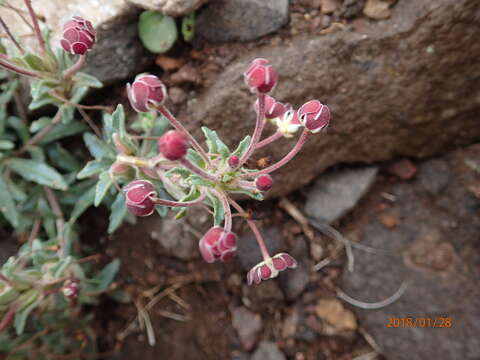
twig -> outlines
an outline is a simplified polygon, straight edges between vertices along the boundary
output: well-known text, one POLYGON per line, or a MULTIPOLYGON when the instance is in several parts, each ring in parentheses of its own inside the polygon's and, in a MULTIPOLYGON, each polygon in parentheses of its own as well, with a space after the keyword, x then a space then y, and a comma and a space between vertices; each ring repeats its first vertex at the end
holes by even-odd
POLYGON ((56 216, 57 234, 59 241, 59 251, 62 255, 64 251, 64 227, 65 223, 64 216, 59 203, 56 196, 52 189, 46 186, 42 186, 44 191, 47 199, 54 214, 56 216))
POLYGON ((6 283, 11 286, 13 286, 13 284, 11 280, 2 274, 0 272, 0 280, 6 283))
POLYGON ((83 118, 94 132, 97 136, 97 137, 101 138, 102 136, 102 134, 100 128, 95 124, 91 118, 86 112, 86 111, 81 108, 79 108, 77 109, 83 118))
POLYGON ((64 80, 68 80, 70 78, 82 68, 86 62, 87 56, 86 54, 82 54, 84 55, 80 55, 76 63, 68 69, 64 71, 63 76, 64 80))
POLYGON ((158 314, 164 317, 181 322, 185 322, 189 319, 187 317, 179 314, 174 313, 169 311, 162 310, 158 312, 158 314))
POLYGON ((379 355, 376 351, 373 351, 371 352, 354 357, 353 360, 373 360, 377 359, 379 355))
POLYGON ((386 299, 378 302, 369 303, 360 301, 353 298, 348 295, 339 288, 336 289, 337 296, 341 299, 350 304, 359 308, 368 310, 379 309, 387 306, 393 303, 399 299, 403 294, 406 290, 408 286, 408 282, 404 281, 401 285, 397 291, 393 295, 386 299))
POLYGON ((284 197, 280 200, 278 205, 283 209, 295 220, 302 226, 303 231, 309 240, 314 241, 315 237, 314 232, 309 225, 308 219, 304 215, 288 198, 284 197))
POLYGON ((5 32, 9 39, 10 39, 20 52, 22 54, 26 53, 25 52, 21 45, 19 44, 11 32, 8 26, 0 16, 0 24, 3 28, 5 32))
POLYGON ((37 72, 33 72, 23 68, 15 65, 9 62, 7 57, 2 54, 0 54, 0 66, 6 69, 19 74, 32 77, 38 77, 38 73, 37 72))
POLYGON ((72 106, 79 109, 92 110, 98 110, 105 111, 111 114, 113 112, 113 108, 111 106, 97 105, 83 105, 74 103, 70 101, 56 92, 54 91, 50 92, 50 94, 55 98, 63 102, 64 104, 72 106))
POLYGON ((43 56, 46 54, 45 44, 44 41, 39 25, 37 17, 32 7, 31 0, 24 0, 25 4, 27 7, 33 26, 36 37, 40 47, 40 51, 43 56))
POLYGON ((327 266, 331 263, 332 259, 330 258, 326 258, 321 261, 313 266, 312 270, 314 271, 318 271, 327 266))

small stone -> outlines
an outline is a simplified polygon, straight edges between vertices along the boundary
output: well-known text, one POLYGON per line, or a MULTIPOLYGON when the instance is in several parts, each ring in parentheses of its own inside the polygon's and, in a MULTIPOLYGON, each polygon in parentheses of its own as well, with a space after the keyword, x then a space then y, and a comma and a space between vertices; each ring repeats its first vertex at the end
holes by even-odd
POLYGON ((184 60, 163 55, 158 55, 155 61, 156 65, 160 66, 163 70, 168 71, 177 70, 181 68, 184 64, 184 60))
POLYGON ((199 8, 209 0, 126 0, 129 2, 139 7, 146 9, 160 12, 166 15, 177 17, 187 15, 193 12, 199 8))
POLYGON ((173 104, 178 105, 183 103, 188 99, 188 95, 187 94, 182 88, 178 87, 171 87, 168 92, 169 97, 173 104))
MULTIPOLYGON (((248 271, 255 265, 262 261, 262 256, 255 238, 251 232, 247 232, 241 236, 238 242, 237 254, 240 262, 244 269, 248 271)), ((267 248, 271 254, 277 253, 280 247, 281 234, 277 227, 262 229, 262 234, 264 238, 267 248)), ((264 283, 271 282, 268 281, 264 283)))
POLYGON ((157 240, 162 247, 162 249, 167 255, 175 257, 182 260, 190 260, 199 256, 198 247, 198 241, 186 228, 182 223, 174 219, 168 218, 164 218, 155 223, 158 224, 150 234, 153 239, 157 240))
POLYGON ((363 10, 364 15, 372 19, 379 20, 387 19, 391 17, 390 3, 380 0, 367 0, 367 1, 363 10))
POLYGON ((339 5, 339 3, 335 0, 321 0, 321 12, 325 14, 330 14, 334 12, 338 9, 339 5))
POLYGON ((416 174, 417 173, 417 169, 413 163, 410 160, 406 159, 402 159, 395 162, 388 167, 388 171, 392 174, 395 175, 404 180, 408 180, 413 178, 416 174))
POLYGON ((281 273, 279 276, 280 285, 284 293, 287 300, 291 301, 295 300, 300 296, 307 286, 309 282, 309 274, 305 265, 299 263, 298 267, 289 271, 281 273))
POLYGON ((310 255, 314 261, 319 261, 323 258, 324 252, 323 248, 320 244, 313 242, 310 245, 310 255))
POLYGON ((393 215, 388 214, 384 214, 380 216, 379 219, 386 228, 391 229, 395 228, 398 224, 398 219, 393 215))
POLYGON ((287 338, 293 338, 297 332, 297 328, 299 323, 299 311, 297 307, 294 307, 291 312, 287 317, 284 322, 282 328, 282 338, 286 339, 287 338))
POLYGON ((221 0, 216 0, 209 5, 198 15, 196 28, 199 35, 212 42, 247 41, 253 40, 276 31, 288 21, 288 0, 245 0, 241 1, 221 0))
POLYGON ((252 305, 256 307, 267 302, 276 302, 280 303, 284 300, 284 296, 280 288, 276 279, 271 279, 273 280, 264 281, 258 284, 248 287, 248 294, 252 301, 252 305))
POLYGON ((258 334, 262 327, 262 320, 260 314, 253 313, 244 307, 239 307, 232 310, 232 325, 237 332, 241 343, 244 350, 248 351, 252 350, 257 341, 258 334))
POLYGON ((313 186, 308 192, 307 201, 305 208, 307 215, 319 221, 324 222, 331 223, 339 219, 354 207, 360 199, 368 190, 373 183, 378 171, 378 167, 365 167, 367 168, 349 169, 337 172, 330 172, 324 175, 320 176, 313 186))
POLYGON ((263 341, 259 345, 256 351, 252 354, 251 360, 286 360, 285 356, 280 350, 276 344, 272 342, 263 341))
POLYGON ((187 65, 182 66, 179 70, 172 75, 170 79, 170 85, 177 85, 187 83, 193 84, 197 85, 201 83, 201 78, 196 68, 195 68, 189 64, 185 64, 187 65))
POLYGON ((342 303, 337 299, 320 299, 315 308, 316 315, 334 327, 336 331, 340 332, 350 330, 355 330, 357 327, 357 322, 355 317, 353 313, 349 310, 343 307, 342 303))

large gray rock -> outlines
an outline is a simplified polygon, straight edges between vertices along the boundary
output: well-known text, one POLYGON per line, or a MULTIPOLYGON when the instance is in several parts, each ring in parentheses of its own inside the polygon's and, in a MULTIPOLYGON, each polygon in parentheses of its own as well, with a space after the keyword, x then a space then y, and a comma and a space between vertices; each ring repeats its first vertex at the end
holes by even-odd
POLYGON ((352 209, 366 192, 374 181, 378 171, 378 167, 364 167, 366 168, 348 169, 340 171, 333 171, 327 174, 321 176, 307 192, 307 200, 305 208, 307 215, 321 222, 331 223, 339 219, 352 209))
MULTIPOLYGON (((47 26, 52 30, 51 44, 53 48, 59 47, 59 41, 62 35, 63 23, 74 15, 79 15, 91 21, 97 31, 97 43, 88 56, 87 65, 83 70, 97 77, 107 85, 130 77, 139 72, 148 64, 153 61, 153 57, 148 54, 138 39, 137 32, 137 20, 139 9, 123 0, 111 0, 107 1, 89 0, 33 0, 33 6, 38 15, 44 18, 47 26)), ((32 32, 15 13, 5 7, 0 7, 0 15, 8 24, 14 34, 25 34, 32 32)), ((37 47, 34 37, 22 38, 29 49, 37 47)))
POLYGON ((288 21, 288 0, 216 0, 206 7, 198 16, 196 28, 198 34, 213 42, 246 41, 253 40, 277 30, 288 21))
MULTIPOLYGON (((189 105, 183 114, 193 128, 205 125, 216 129, 232 147, 246 134, 252 132, 254 124, 252 105, 254 98, 243 85, 242 73, 253 58, 262 57, 269 58, 280 74, 280 81, 273 95, 298 107, 308 99, 317 98, 332 107, 333 120, 327 132, 313 136, 297 157, 274 176, 275 184, 269 196, 285 194, 308 183, 326 168, 339 163, 368 163, 387 160, 398 156, 427 157, 452 147, 470 143, 480 136, 479 116, 480 110, 480 43, 477 38, 480 28, 480 2, 464 0, 413 1, 399 1, 393 9, 391 20, 377 22, 365 20, 360 31, 341 31, 327 36, 307 35, 296 37, 280 46, 267 46, 247 51, 239 60, 231 64, 219 75, 214 84, 189 105)), ((279 141, 264 151, 277 159, 290 151, 295 139, 279 141)))
MULTIPOLYGON (((344 272, 342 287, 348 295, 362 301, 379 301, 392 295, 403 281, 409 281, 409 286, 401 298, 391 305, 377 310, 354 309, 360 319, 360 323, 379 345, 388 360, 457 359, 477 359, 480 352, 480 291, 478 284, 480 273, 479 231, 480 219, 478 212, 480 201, 470 189, 473 185, 478 184, 478 175, 463 165, 463 157, 454 154, 445 159, 430 160, 419 166, 418 177, 411 181, 388 186, 382 189, 396 197, 396 202, 383 211, 399 220, 397 226, 390 230, 380 221, 378 213, 380 206, 369 206, 358 221, 350 224, 365 245, 388 250, 389 254, 355 251, 356 272, 344 272), (409 326, 405 323, 396 328, 387 327, 390 318, 406 318, 431 318, 428 328, 409 326), (451 321, 452 327, 432 328, 436 318, 436 326, 448 325, 442 318, 451 321)), ((480 147, 471 157, 478 158, 480 154, 480 147)))
POLYGON ((131 3, 142 8, 157 11, 170 16, 182 16, 187 15, 191 13, 196 10, 209 0, 125 0, 131 3))

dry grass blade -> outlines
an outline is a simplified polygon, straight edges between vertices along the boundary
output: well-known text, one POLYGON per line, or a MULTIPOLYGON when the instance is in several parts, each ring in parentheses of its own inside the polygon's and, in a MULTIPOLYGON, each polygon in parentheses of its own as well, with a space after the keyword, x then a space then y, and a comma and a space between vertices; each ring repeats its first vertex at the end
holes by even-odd
POLYGON ((408 282, 403 282, 397 291, 393 295, 386 299, 378 302, 369 303, 360 301, 353 298, 348 295, 339 288, 336 289, 337 296, 341 299, 350 304, 359 308, 369 310, 379 309, 387 306, 393 303, 399 299, 403 295, 406 290, 408 286, 408 282))

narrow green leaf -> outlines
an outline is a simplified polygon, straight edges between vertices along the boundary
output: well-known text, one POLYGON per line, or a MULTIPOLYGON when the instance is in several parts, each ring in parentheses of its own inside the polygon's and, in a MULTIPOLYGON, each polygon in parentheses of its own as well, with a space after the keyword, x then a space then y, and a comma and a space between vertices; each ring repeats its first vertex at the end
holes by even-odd
POLYGON ((202 131, 203 131, 207 141, 207 145, 210 153, 220 154, 225 158, 229 156, 230 155, 230 151, 226 144, 221 141, 217 133, 214 131, 206 127, 202 127, 202 131))
POLYGON ((15 145, 12 141, 8 140, 0 140, 0 150, 10 150, 14 148, 15 146, 15 145))
POLYGON ((214 226, 219 226, 222 224, 224 217, 224 209, 221 201, 214 195, 209 192, 207 195, 209 201, 214 211, 214 226))
POLYGON ((113 233, 122 223, 127 213, 127 208, 125 204, 125 199, 123 193, 119 192, 116 197, 111 207, 111 212, 109 220, 110 220, 108 230, 109 234, 113 233))
POLYGON ((167 176, 171 176, 175 174, 177 174, 181 176, 184 179, 188 178, 193 173, 189 170, 184 168, 177 167, 172 169, 171 169, 164 174, 167 176))
POLYGON ((81 166, 78 160, 68 151, 64 148, 58 143, 56 143, 47 148, 47 154, 49 158, 51 163, 55 166, 61 169, 69 172, 73 172, 79 170, 80 166, 81 166))
POLYGON ((96 160, 100 160, 105 157, 113 157, 113 152, 107 144, 106 144, 96 136, 90 132, 86 132, 83 136, 84 141, 87 147, 91 154, 96 160))
POLYGON ((68 124, 63 124, 61 123, 56 125, 39 143, 41 145, 47 144, 51 142, 81 133, 88 129, 87 125, 78 121, 73 121, 68 124))
POLYGON ((191 13, 187 15, 182 18, 181 29, 183 37, 186 42, 190 42, 193 38, 195 33, 195 12, 191 12, 191 13))
POLYGON ((23 334, 28 317, 33 310, 40 304, 40 301, 35 301, 29 305, 24 309, 18 312, 16 312, 14 319, 14 327, 16 331, 16 334, 19 335, 23 334))
POLYGON ((108 170, 110 166, 113 162, 107 159, 103 159, 101 160, 93 160, 88 162, 85 166, 77 175, 77 179, 82 179, 87 178, 93 175, 100 173, 100 172, 108 170))
POLYGON ((78 72, 80 73, 75 74, 74 79, 80 84, 87 87, 98 88, 104 87, 103 86, 103 84, 95 77, 91 75, 82 72, 78 72))
POLYGON ((3 214, 6 219, 10 222, 13 227, 18 227, 18 219, 19 215, 11 192, 9 188, 2 177, 0 175, 0 210, 3 214))
POLYGON ((31 122, 29 129, 31 133, 35 133, 39 131, 51 123, 52 119, 49 117, 40 117, 40 118, 31 122))
POLYGON ((194 174, 187 178, 187 183, 192 184, 190 185, 195 185, 211 187, 215 185, 211 182, 198 175, 194 174))
POLYGON ((72 211, 69 222, 74 223, 90 206, 94 204, 96 190, 96 186, 93 186, 82 195, 79 197, 72 211))
POLYGON ((239 144, 238 146, 232 154, 241 158, 242 156, 247 150, 251 140, 251 136, 249 135, 247 135, 239 144))
POLYGON ((194 150, 190 148, 187 153, 187 159, 196 165, 201 168, 205 168, 206 165, 204 160, 203 159, 199 154, 199 153, 194 150))
POLYGON ((108 289, 113 281, 119 269, 120 265, 120 260, 116 259, 112 261, 112 262, 105 266, 103 270, 95 276, 94 280, 96 284, 95 291, 98 292, 104 291, 108 289))
POLYGON ((5 164, 9 167, 16 173, 25 179, 31 181, 57 189, 62 190, 66 190, 68 186, 62 176, 55 169, 44 163, 33 160, 17 158, 6 160, 5 164))
POLYGON ((23 60, 27 63, 30 69, 37 71, 43 71, 45 70, 45 66, 42 59, 38 56, 32 53, 28 53, 23 56, 23 60))
POLYGON ((94 205, 96 207, 98 207, 107 193, 107 192, 112 185, 113 184, 112 180, 108 171, 105 171, 100 174, 98 183, 97 183, 96 187, 94 205))

